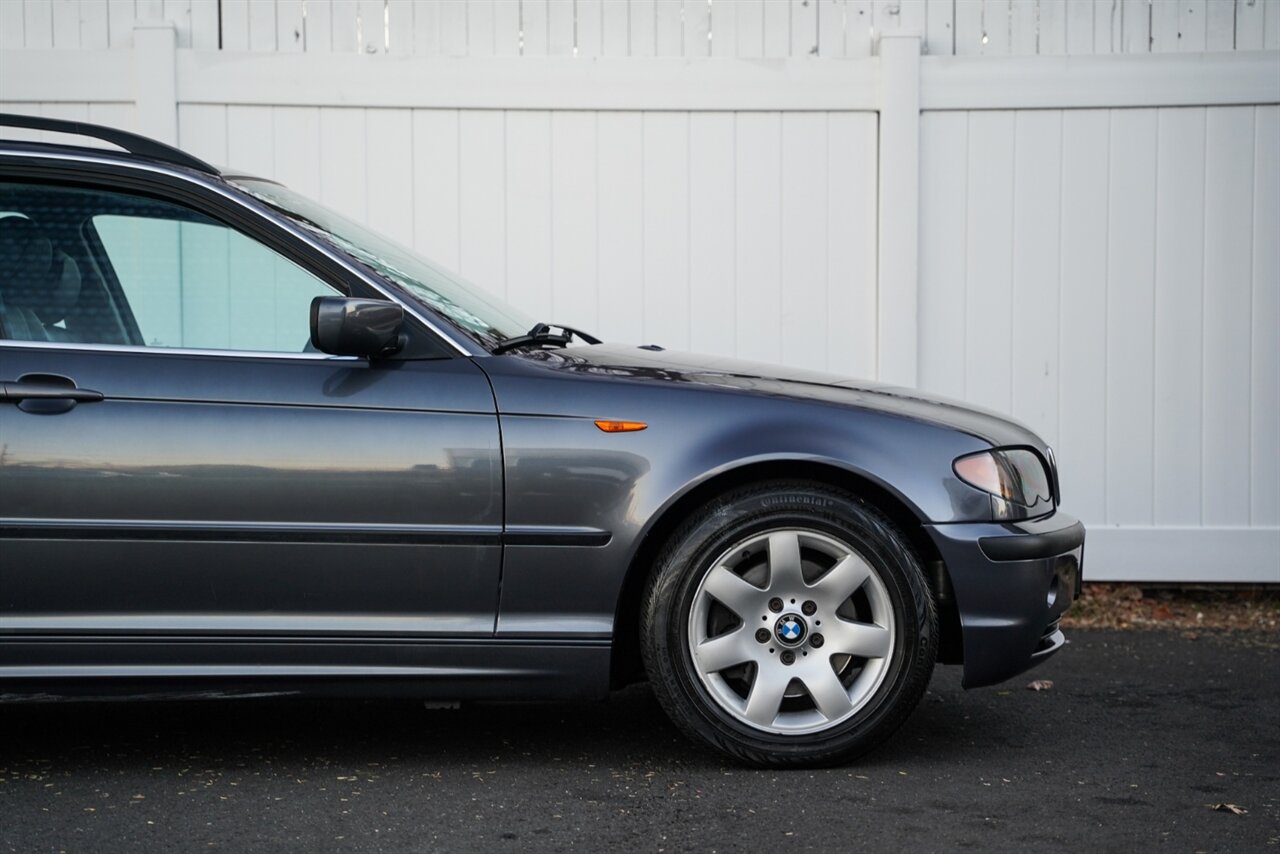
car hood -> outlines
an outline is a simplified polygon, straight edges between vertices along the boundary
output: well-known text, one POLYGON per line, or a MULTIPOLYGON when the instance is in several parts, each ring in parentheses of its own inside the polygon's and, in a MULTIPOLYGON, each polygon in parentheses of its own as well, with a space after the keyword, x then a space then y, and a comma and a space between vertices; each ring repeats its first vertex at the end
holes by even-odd
POLYGON ((824 372, 730 358, 627 345, 603 344, 532 352, 521 357, 553 371, 692 386, 848 406, 877 411, 960 430, 999 446, 1028 445, 1044 451, 1045 443, 1029 428, 1002 414, 915 389, 836 375, 824 372))

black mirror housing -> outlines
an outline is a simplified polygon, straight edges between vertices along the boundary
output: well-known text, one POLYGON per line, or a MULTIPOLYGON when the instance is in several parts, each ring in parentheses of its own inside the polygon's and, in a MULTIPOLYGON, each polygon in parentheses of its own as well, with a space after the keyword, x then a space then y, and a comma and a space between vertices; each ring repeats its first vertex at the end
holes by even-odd
POLYGON ((399 305, 390 301, 356 298, 321 296, 313 299, 310 312, 311 342, 316 349, 329 354, 375 358, 392 355, 403 347, 404 309, 399 305))

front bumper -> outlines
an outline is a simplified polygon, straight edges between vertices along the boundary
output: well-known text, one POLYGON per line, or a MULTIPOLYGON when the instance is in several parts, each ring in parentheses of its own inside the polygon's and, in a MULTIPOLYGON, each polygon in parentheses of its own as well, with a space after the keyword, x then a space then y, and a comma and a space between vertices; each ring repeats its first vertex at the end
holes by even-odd
POLYGON ((964 665, 962 685, 967 688, 996 684, 1022 672, 1048 658, 1066 642, 1058 626, 1060 618, 1080 592, 1085 531, 1081 523, 1067 514, 1057 512, 1031 521, 948 524, 926 526, 946 565, 957 606, 962 630, 964 665))

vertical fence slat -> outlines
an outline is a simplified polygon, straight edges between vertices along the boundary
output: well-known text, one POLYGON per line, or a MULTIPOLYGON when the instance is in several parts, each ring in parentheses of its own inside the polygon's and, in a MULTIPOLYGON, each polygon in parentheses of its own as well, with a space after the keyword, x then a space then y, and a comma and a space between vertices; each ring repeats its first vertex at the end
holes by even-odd
POLYGON ((643 114, 644 162, 644 331, 647 339, 671 347, 687 349, 689 336, 688 223, 688 113, 651 112, 643 114))
POLYGON ((1200 318, 1203 300, 1205 110, 1201 109, 1163 109, 1159 111, 1156 197, 1159 208, 1157 215, 1154 320, 1155 371, 1154 378, 1154 520, 1156 525, 1196 525, 1200 524, 1202 368, 1202 334, 1200 318))
POLYGON ((547 53, 551 55, 570 56, 574 53, 575 39, 575 5, 573 0, 548 0, 547 19, 547 53))
POLYGON ((1204 478, 1202 491, 1203 523, 1208 526, 1248 525, 1250 520, 1250 496, 1243 483, 1243 472, 1253 472, 1250 457, 1250 424, 1243 414, 1249 411, 1251 359, 1253 165, 1254 161, 1254 107, 1209 107, 1205 140, 1204 277, 1212 289, 1212 296, 1204 301, 1204 427, 1203 444, 1204 478))
POLYGON ((1119 53, 1123 51, 1122 30, 1123 11, 1120 5, 1120 0, 1093 0, 1093 23, 1094 29, 1093 52, 1099 54, 1119 53))
POLYGON ((304 39, 304 50, 313 53, 328 53, 333 51, 333 9, 331 0, 309 0, 305 6, 304 39))
POLYGON ((949 0, 927 0, 927 11, 926 38, 924 48, 925 52, 931 55, 946 56, 954 54, 954 3, 949 0))
POLYGON ((552 297, 552 212, 555 202, 552 196, 551 177, 551 114, 546 111, 511 111, 507 117, 506 172, 506 271, 508 282, 507 298, 520 309, 537 318, 555 317, 552 297))
POLYGON ((1057 443, 1059 366, 1058 315, 1060 274, 1062 111, 1033 109, 1016 114, 1014 165, 1011 359, 1012 371, 1011 414, 1041 434, 1049 443, 1057 443))
POLYGON ((501 56, 515 56, 519 54, 521 47, 520 18, 520 7, 518 3, 510 0, 500 0, 494 4, 493 27, 493 41, 495 54, 501 56))
POLYGON ((782 213, 781 250, 784 296, 778 325, 781 342, 781 356, 785 363, 813 369, 826 369, 827 327, 816 320, 827 316, 827 195, 829 188, 825 168, 828 156, 827 114, 816 112, 789 112, 782 115, 782 213))
POLYGON ((735 342, 733 324, 724 321, 736 313, 734 208, 735 190, 735 116, 729 112, 698 112, 690 116, 690 266, 690 346, 694 351, 733 355, 735 342))
POLYGON ((800 57, 816 55, 818 46, 818 10, 816 0, 791 0, 790 9, 790 55, 800 57))
POLYGON ((346 53, 362 51, 362 35, 359 18, 359 5, 357 0, 331 0, 330 9, 330 42, 331 50, 336 53, 346 53))
POLYGON ((962 111, 947 112, 924 112, 921 117, 920 278, 918 356, 919 383, 922 388, 960 399, 964 396, 965 359, 957 356, 965 352, 966 327, 964 323, 968 219, 967 214, 969 146, 968 127, 970 113, 962 111))
POLYGON ((205 2, 193 2, 191 9, 191 48, 198 50, 213 50, 218 48, 219 32, 219 18, 217 4, 205 2))
POLYGON ((682 56, 684 52, 683 0, 655 0, 654 11, 654 25, 655 51, 657 56, 682 56))
POLYGON ((977 2, 959 3, 955 5, 954 29, 954 53, 958 56, 967 56, 980 55, 986 52, 984 25, 984 9, 986 0, 981 0, 977 2))
POLYGON ((791 43, 791 11, 789 2, 779 2, 775 0, 766 0, 763 6, 763 56, 770 58, 782 58, 790 55, 791 43))
POLYGON ((21 3, 0 3, 0 48, 11 49, 19 49, 24 47, 25 39, 24 20, 23 22, 24 8, 21 3))
POLYGON ((1107 279, 1110 113, 1102 110, 1067 110, 1063 115, 1062 220, 1061 252, 1060 357, 1059 461, 1063 495, 1073 511, 1090 524, 1105 522, 1106 494, 1106 395, 1107 279))
POLYGON ((874 113, 837 112, 829 114, 827 157, 826 275, 828 286, 826 363, 831 371, 853 377, 870 378, 875 375, 877 354, 876 325, 877 168, 876 164, 877 122, 874 113))
POLYGON ((683 13, 683 33, 684 55, 691 57, 705 57, 711 55, 711 6, 704 0, 686 0, 683 13))
POLYGON ((1090 2, 1065 3, 1066 54, 1090 54, 1095 52, 1094 43, 1094 17, 1097 7, 1096 3, 1090 2))
POLYGON ((496 0, 470 0, 467 5, 464 32, 466 56, 492 56, 497 52, 496 31, 496 0))
POLYGON ((440 53, 446 56, 465 56, 468 51, 468 5, 465 0, 439 0, 440 6, 438 21, 440 53))
POLYGON ((1109 199, 1107 336, 1106 340, 1107 478, 1108 523, 1126 525, 1152 525, 1152 460, 1150 440, 1153 430, 1153 320, 1151 309, 1154 293, 1155 225, 1155 188, 1156 110, 1129 109, 1112 112, 1109 199))
MULTIPOLYGON (((1034 55, 1038 54, 1039 38, 1039 20, 1040 4, 1039 0, 1011 0, 1009 11, 1010 32, 1009 43, 1009 53, 1015 55, 1034 55)), ((990 20, 987 26, 992 26, 990 20)))
POLYGON ((552 285, 551 317, 592 331, 599 328, 596 248, 597 244, 596 185, 596 117, 592 112, 556 111, 551 115, 552 285))
MULTIPOLYGON (((79 13, 79 25, 80 29, 79 40, 80 47, 86 49, 104 49, 109 46, 108 9, 107 4, 101 0, 82 0, 78 3, 79 13)), ((216 48, 216 36, 214 45, 216 48)))
MULTIPOLYGON (((320 109, 315 107, 275 107, 273 111, 273 133, 275 157, 271 177, 303 195, 314 198, 319 197, 321 189, 320 109)), ((404 176, 400 176, 397 180, 404 182, 404 176)))
POLYGON ((548 51, 549 27, 549 8, 547 0, 520 0, 520 23, 522 39, 522 54, 528 56, 539 56, 546 55, 548 51))
POLYGON ((1234 45, 1236 50, 1262 50, 1264 45, 1266 8, 1263 0, 1252 3, 1242 0, 1234 5, 1233 11, 1235 19, 1235 38, 1234 45))
POLYGON ((1204 51, 1230 51, 1235 49, 1235 27, 1237 11, 1235 2, 1221 2, 1221 0, 1212 0, 1205 5, 1205 21, 1206 37, 1204 51))
POLYGON ((52 11, 52 46, 62 49, 73 49, 81 47, 80 8, 79 0, 53 0, 52 11))
POLYGON ((604 112, 598 118, 599 177, 597 226, 600 333, 603 338, 634 342, 644 342, 643 315, 643 251, 636 237, 643 229, 644 187, 642 118, 639 112, 604 112))
POLYGON ((736 312, 734 326, 737 338, 735 348, 740 357, 776 362, 781 353, 777 338, 777 320, 780 304, 780 259, 778 236, 780 231, 781 175, 780 118, 777 113, 738 113, 736 119, 735 226, 737 238, 736 263, 736 312))
POLYGON ((737 56, 737 17, 740 4, 731 2, 715 4, 709 7, 708 15, 710 36, 709 51, 712 56, 733 58, 737 56))
POLYGON ((248 24, 249 32, 249 50, 263 52, 273 52, 278 50, 277 36, 276 3, 264 3, 259 1, 250 3, 248 24))
POLYGON ((814 0, 817 4, 818 24, 818 55, 830 58, 839 58, 845 56, 845 29, 848 6, 846 0, 814 0))
POLYGON ((217 165, 227 165, 227 136, 226 107, 222 105, 204 104, 181 104, 178 113, 179 137, 178 142, 181 148, 210 163, 217 165))
POLYGON ((1206 50, 1207 38, 1206 0, 1180 0, 1177 4, 1179 11, 1179 50, 1186 52, 1202 52, 1206 50))
POLYGON ((603 12, 604 0, 577 0, 576 8, 575 55, 584 58, 602 55, 603 49, 603 12))
POLYGON ((365 175, 368 198, 367 222, 372 229, 406 245, 411 243, 414 236, 413 213, 413 181, 412 118, 409 110, 380 108, 366 110, 366 148, 365 175))
POLYGON ((1154 4, 1150 9, 1150 27, 1151 51, 1162 53, 1178 51, 1181 37, 1179 16, 1180 17, 1181 1, 1176 2, 1166 2, 1154 4))
POLYGON ((1271 105, 1255 108, 1254 172, 1254 196, 1252 210, 1252 341, 1251 436, 1251 523, 1256 526, 1280 526, 1280 285, 1280 242, 1274 238, 1280 227, 1280 106, 1271 105))
POLYGON ((738 0, 733 4, 736 28, 735 44, 737 56, 744 58, 755 58, 764 56, 764 0, 738 0))
POLYGON ((656 13, 655 0, 627 0, 628 16, 629 48, 631 56, 651 56, 655 54, 656 43, 655 39, 656 13))
POLYGON ((416 52, 415 40, 414 3, 410 0, 387 0, 387 31, 388 42, 386 46, 387 52, 398 55, 410 55, 416 52))
POLYGON ((603 55, 613 57, 629 56, 630 50, 630 10, 627 3, 610 2, 604 1, 601 5, 601 24, 602 28, 601 51, 603 55))
MULTIPOLYGON (((360 38, 359 51, 366 54, 383 53, 387 45, 386 14, 387 8, 384 0, 359 0, 358 14, 360 38)), ((279 33, 280 38, 284 38, 284 33, 279 33)))
POLYGON ((303 4, 302 0, 277 0, 275 30, 277 34, 277 45, 275 49, 282 53, 299 52, 305 49, 304 34, 303 4))
POLYGON ((965 375, 965 399, 1001 411, 1010 411, 1012 349, 1008 337, 1011 321, 1013 234, 1013 173, 1009 166, 1015 153, 1014 114, 1009 111, 972 112, 969 121, 969 156, 968 231, 964 320, 966 328, 965 375))
POLYGON ((48 48, 53 47, 53 0, 9 0, 9 2, 20 2, 23 6, 23 47, 31 49, 48 48))
POLYGON ((440 52, 440 6, 435 3, 413 3, 413 50, 416 55, 431 56, 438 56, 440 52))
MULTIPOLYGON (((132 32, 135 19, 135 8, 133 0, 107 0, 108 32, 109 46, 113 48, 126 48, 132 45, 132 32)), ((224 29, 228 14, 234 19, 237 1, 246 13, 244 20, 246 21, 245 37, 247 44, 247 8, 244 8, 244 0, 223 0, 224 29)), ((19 4, 0 3, 0 11, 13 6, 17 8, 19 4)), ((0 26, 0 34, 4 31, 0 26)))
POLYGON ((505 156, 505 125, 507 114, 501 111, 472 111, 459 112, 460 193, 459 216, 460 251, 459 272, 481 287, 495 294, 505 295, 507 291, 505 268, 506 225, 505 192, 506 179, 505 156))
POLYGON ((1146 53, 1150 51, 1150 5, 1147 0, 1120 0, 1120 52, 1129 53, 1146 53))
MULTIPOLYGON (((1041 55, 1059 55, 1067 53, 1067 4, 1040 0, 1038 12, 1039 16, 1037 52, 1041 55)), ((1090 12, 1088 4, 1082 4, 1082 8, 1090 12)))
POLYGON ((414 110, 413 117, 414 248, 453 271, 460 268, 460 237, 459 230, 460 190, 459 113, 455 110, 414 110))

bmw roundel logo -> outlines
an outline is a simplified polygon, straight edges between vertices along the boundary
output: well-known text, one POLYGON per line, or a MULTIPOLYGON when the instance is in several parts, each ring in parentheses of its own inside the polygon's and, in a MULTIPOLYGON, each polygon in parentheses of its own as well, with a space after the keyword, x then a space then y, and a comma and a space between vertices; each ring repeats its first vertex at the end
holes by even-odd
POLYGON ((802 619, 793 614, 788 614, 781 617, 777 622, 775 628, 775 634, 782 643, 790 645, 798 643, 805 637, 806 627, 802 619))

